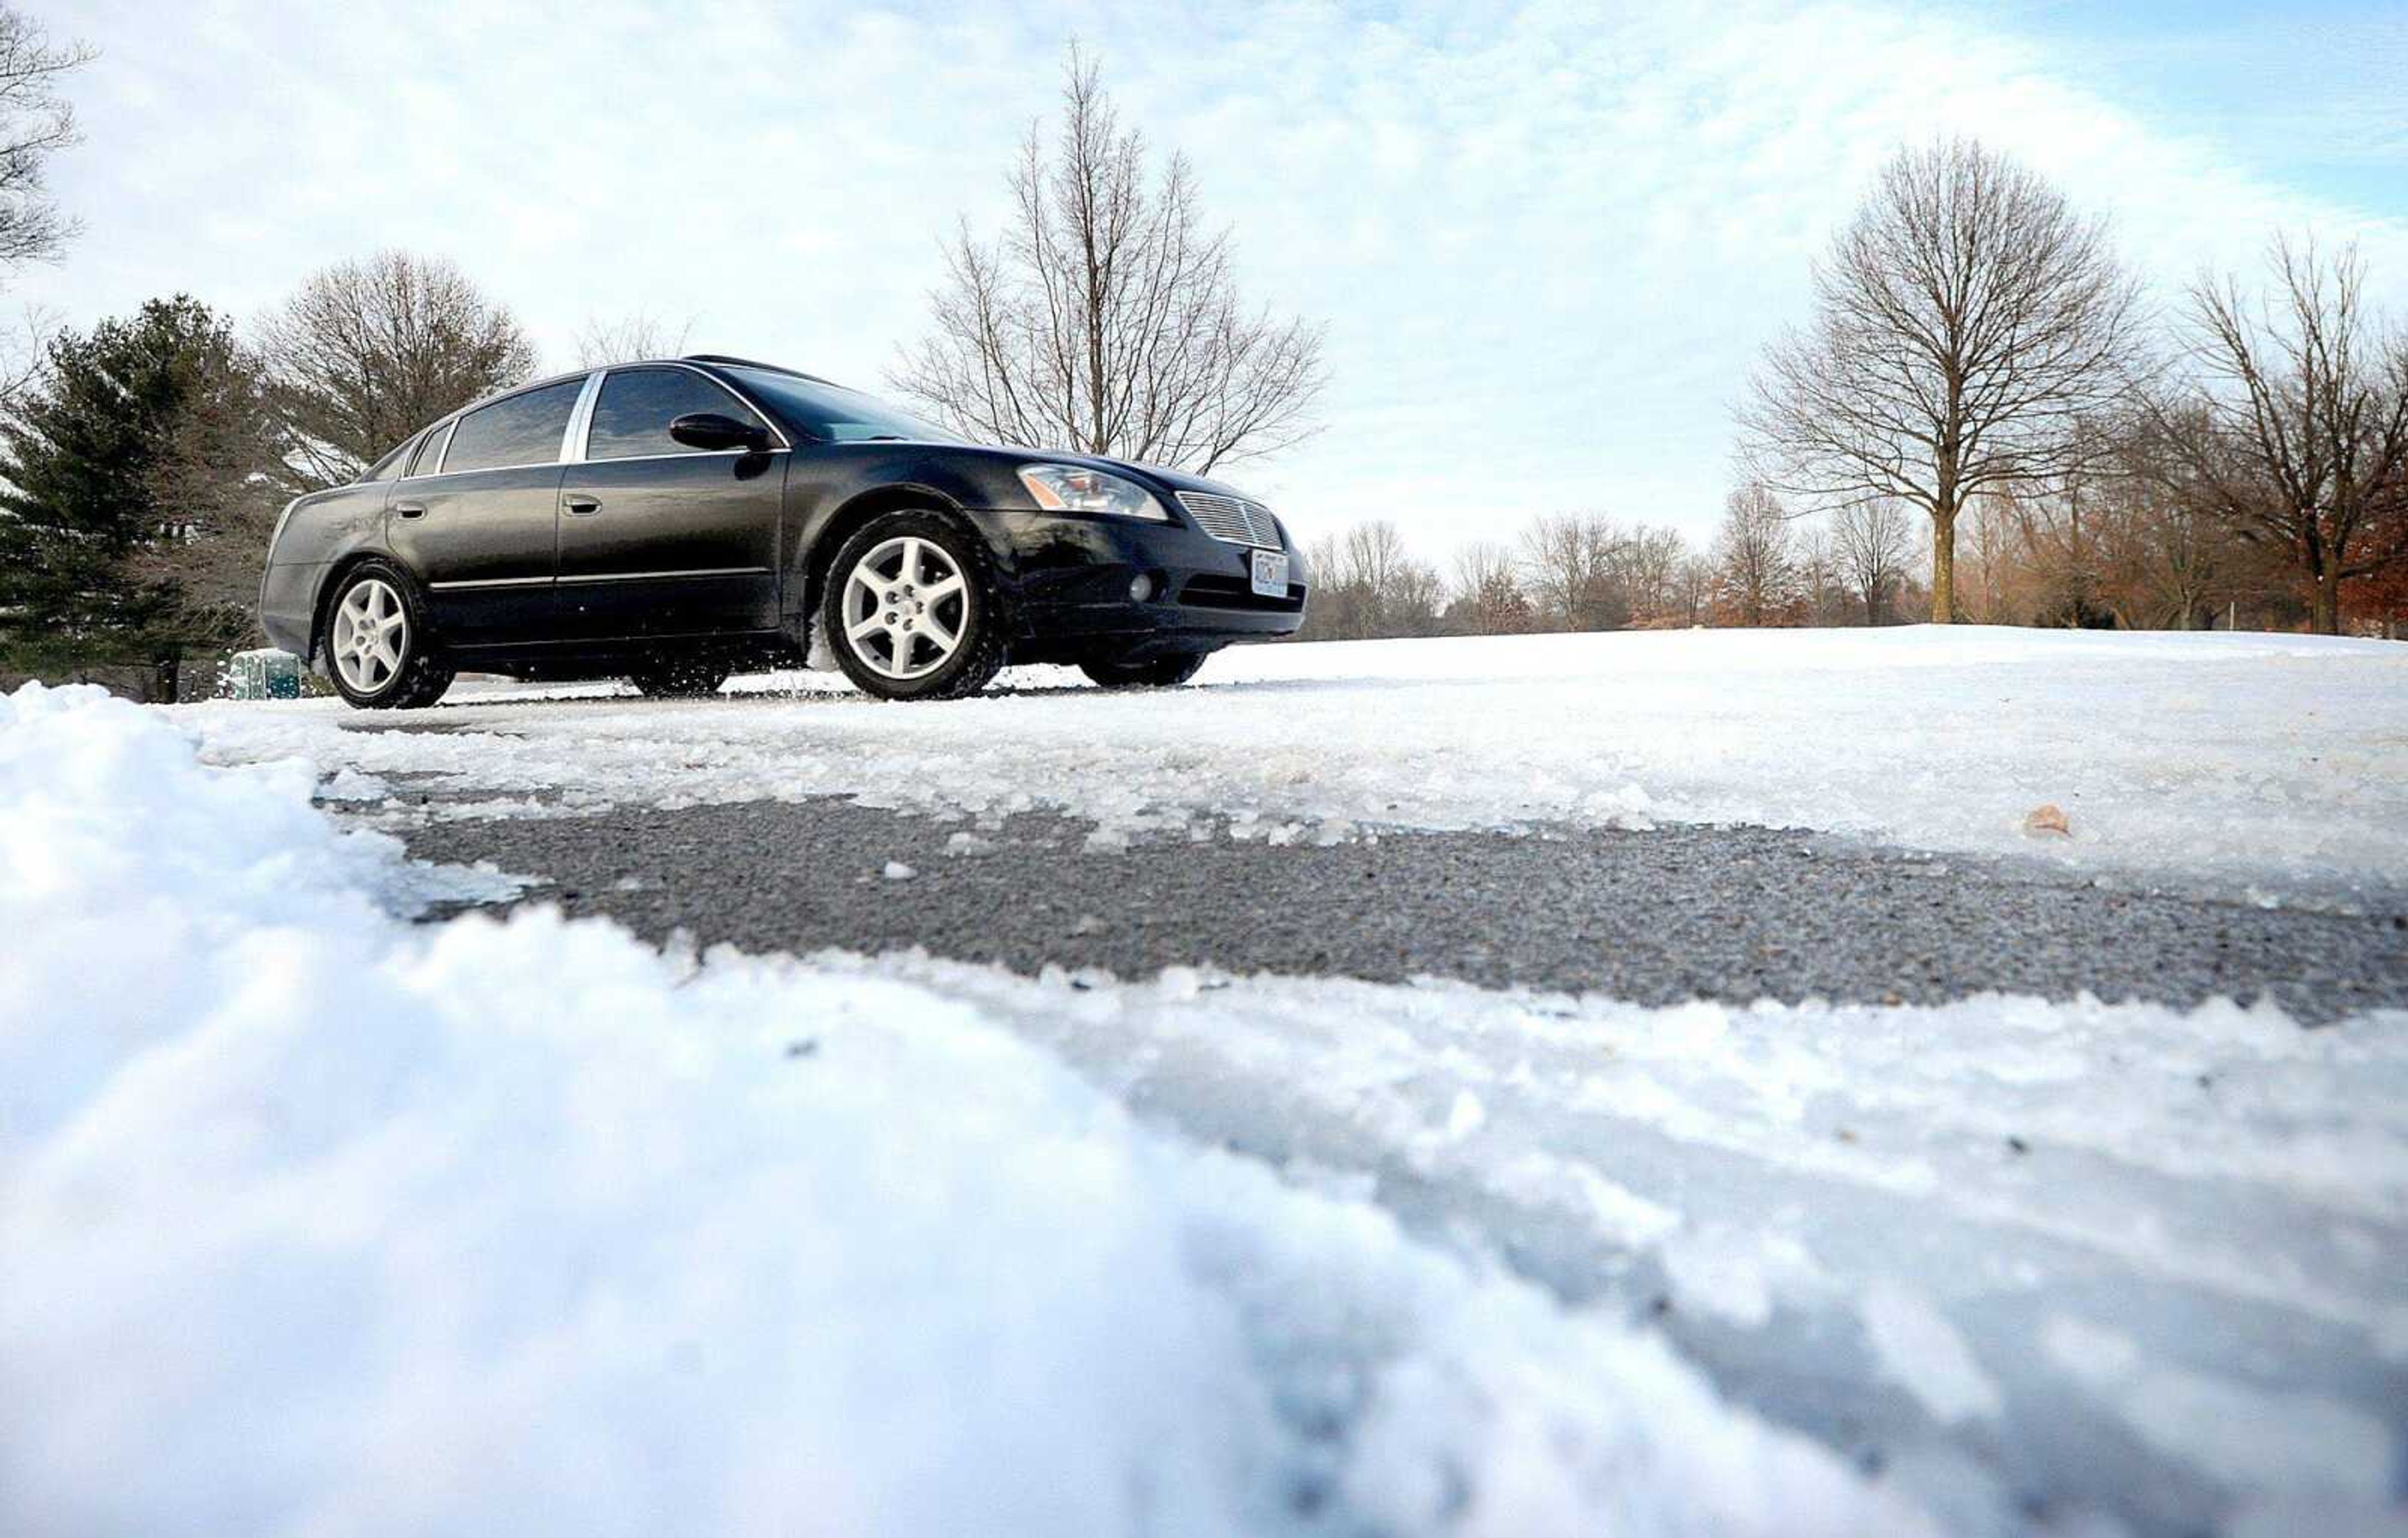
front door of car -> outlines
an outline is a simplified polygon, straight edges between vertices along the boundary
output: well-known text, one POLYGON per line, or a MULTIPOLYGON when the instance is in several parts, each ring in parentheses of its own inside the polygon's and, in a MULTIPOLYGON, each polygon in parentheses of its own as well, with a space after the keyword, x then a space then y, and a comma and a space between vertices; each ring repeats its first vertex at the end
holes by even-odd
POLYGON ((559 603, 563 631, 577 639, 762 632, 778 625, 778 565, 787 452, 775 429, 735 395, 697 370, 664 364, 610 369, 595 398, 581 460, 570 463, 561 488, 559 603), (772 446, 766 449, 703 450, 670 438, 670 422, 699 412, 726 416, 765 430, 772 446))
POLYGON ((395 483, 385 510, 388 545, 424 585, 437 629, 451 646, 474 647, 544 641, 552 639, 561 458, 566 432, 585 380, 580 378, 534 390, 483 406, 433 434, 414 452, 408 474, 395 483))

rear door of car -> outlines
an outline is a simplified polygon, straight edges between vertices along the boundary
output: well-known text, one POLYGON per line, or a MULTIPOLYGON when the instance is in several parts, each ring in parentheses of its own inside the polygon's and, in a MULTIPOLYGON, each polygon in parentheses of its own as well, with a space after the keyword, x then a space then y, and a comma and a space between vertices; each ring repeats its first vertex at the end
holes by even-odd
POLYGON ((758 632, 777 627, 781 520, 788 452, 783 434, 748 404, 700 370, 671 363, 608 369, 591 406, 580 446, 562 482, 559 575, 560 620, 566 634, 580 639, 758 632), (671 439, 669 422, 694 413, 714 413, 765 428, 771 443, 767 450, 701 450, 671 439))
POLYGON ((555 640, 555 584, 563 448, 587 378, 580 377, 535 388, 477 407, 427 437, 387 506, 387 542, 425 585, 437 626, 450 645, 473 647, 555 640))

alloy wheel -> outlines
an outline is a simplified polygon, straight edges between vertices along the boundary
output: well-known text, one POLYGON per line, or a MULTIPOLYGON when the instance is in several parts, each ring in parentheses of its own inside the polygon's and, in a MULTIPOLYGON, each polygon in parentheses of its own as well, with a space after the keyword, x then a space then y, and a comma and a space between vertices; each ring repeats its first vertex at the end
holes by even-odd
POLYGON ((408 616, 399 594, 384 580, 369 578, 353 585, 345 594, 336 612, 331 643, 332 659, 344 682, 359 694, 371 696, 386 688, 399 673, 408 651, 409 634, 408 616))
POLYGON ((953 558, 939 543, 915 535, 899 535, 878 544, 855 563, 847 577, 843 610, 845 638, 862 662, 881 676, 901 681, 922 678, 942 667, 961 648, 969 621, 968 583, 953 558))

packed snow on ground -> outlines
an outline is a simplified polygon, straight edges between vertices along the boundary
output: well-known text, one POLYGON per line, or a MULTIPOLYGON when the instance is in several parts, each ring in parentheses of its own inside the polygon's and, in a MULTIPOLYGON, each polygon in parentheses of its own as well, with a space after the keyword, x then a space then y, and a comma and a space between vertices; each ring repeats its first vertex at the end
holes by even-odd
POLYGON ((2376 1531, 2399 1525, 2408 1375, 2408 1015, 2304 1032, 2276 1010, 1971 1000, 1942 1008, 1631 1006, 1598 999, 1174 971, 1146 981, 1011 974, 920 957, 683 958, 545 911, 411 927, 395 919, 448 879, 310 810, 311 764, 209 769, 163 712, 31 688, 0 710, 0 1531, 509 1530, 1498 1533, 2113 1531, 2376 1531))
MULTIPOLYGON (((877 805, 982 819, 1038 805, 1092 819, 1099 850, 1146 833, 1327 842, 1383 829, 1741 822, 1826 830, 1935 850, 2034 855, 2085 870, 2215 884, 2263 897, 2340 901, 2408 881, 2408 648, 2389 643, 2229 634, 2150 635, 1926 627, 1882 630, 1634 633, 1241 648, 1222 654, 1184 691, 1100 694, 1054 668, 1005 675, 1019 690, 955 704, 888 706, 842 693, 653 704, 594 688, 532 703, 485 691, 409 722, 453 732, 364 733, 391 719, 360 717, 335 702, 211 704, 178 713, 215 762, 303 756, 356 800, 371 777, 404 792, 446 791, 445 815, 557 815, 625 803, 659 805, 839 794, 877 805), (2026 816, 2044 804, 2068 814, 2071 836, 2026 833, 2026 816)), ((824 675, 787 675, 732 687, 831 689, 824 675)))
POLYGON ((537 913, 408 927, 389 911, 421 891, 387 840, 340 833, 310 807, 308 769, 207 770, 163 718, 79 689, 0 702, 0 1531, 335 1532, 1857 1533, 1923 1531, 1926 1519, 1894 1486, 1722 1402, 1662 1341, 1417 1236, 1361 1198, 1298 1188, 1262 1163, 1148 1128, 969 993, 852 968, 662 955, 609 925, 537 913))

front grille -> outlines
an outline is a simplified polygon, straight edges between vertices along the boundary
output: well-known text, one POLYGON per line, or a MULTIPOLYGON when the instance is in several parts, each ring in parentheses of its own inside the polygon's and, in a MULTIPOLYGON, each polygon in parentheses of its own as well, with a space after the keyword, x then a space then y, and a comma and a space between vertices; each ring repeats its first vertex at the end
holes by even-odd
POLYGON ((1269 509, 1257 503, 1218 494, 1182 491, 1177 494, 1182 505, 1203 531, 1223 542, 1277 549, 1282 544, 1277 525, 1269 509))
POLYGON ((1187 579, 1181 591, 1180 603, 1192 606, 1278 612, 1300 612, 1305 604, 1306 590, 1303 584, 1291 582, 1283 598, 1254 594, 1247 578, 1198 574, 1187 579))

